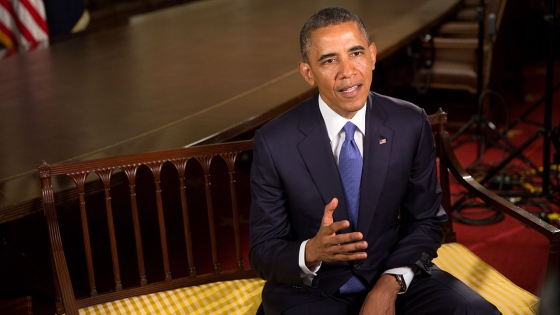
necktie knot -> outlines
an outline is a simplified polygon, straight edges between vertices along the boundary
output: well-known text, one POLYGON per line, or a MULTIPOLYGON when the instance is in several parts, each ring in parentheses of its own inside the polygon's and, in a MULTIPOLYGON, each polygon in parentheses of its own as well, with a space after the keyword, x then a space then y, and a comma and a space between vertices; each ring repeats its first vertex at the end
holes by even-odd
POLYGON ((343 129, 345 133, 346 140, 350 141, 354 140, 354 137, 355 131, 357 127, 352 122, 348 121, 344 126, 343 129))

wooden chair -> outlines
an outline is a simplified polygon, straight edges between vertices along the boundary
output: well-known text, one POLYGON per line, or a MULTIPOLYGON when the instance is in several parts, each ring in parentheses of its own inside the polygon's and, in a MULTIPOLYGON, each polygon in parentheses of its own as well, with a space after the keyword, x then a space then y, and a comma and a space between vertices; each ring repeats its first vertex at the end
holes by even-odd
POLYGON ((483 38, 483 53, 479 56, 479 21, 452 21, 445 23, 436 30, 432 42, 434 52, 431 67, 416 67, 415 73, 414 84, 424 90, 429 88, 466 91, 474 95, 480 92, 489 85, 492 61, 493 46, 495 42, 507 0, 496 0, 491 7, 493 11, 485 11, 494 13, 496 18, 495 26, 496 32, 490 35, 485 31, 483 38))
MULTIPOLYGON (((202 146, 94 160, 50 165, 44 162, 39 168, 45 213, 49 232, 57 301, 57 314, 130 314, 142 309, 163 314, 176 314, 181 308, 191 314, 206 314, 255 313, 260 302, 260 294, 264 281, 257 278, 245 261, 248 239, 248 176, 251 160, 252 140, 202 146)), ((451 219, 445 227, 445 243, 440 250, 436 263, 462 280, 493 303, 505 314, 535 314, 540 298, 516 286, 463 246, 457 243, 451 219)), ((443 195, 442 205, 451 217, 452 213, 449 185, 451 176, 476 196, 547 237, 550 243, 548 263, 550 270, 560 270, 560 230, 494 194, 476 182, 458 163, 445 130, 447 115, 441 111, 428 117, 434 129, 443 195)))

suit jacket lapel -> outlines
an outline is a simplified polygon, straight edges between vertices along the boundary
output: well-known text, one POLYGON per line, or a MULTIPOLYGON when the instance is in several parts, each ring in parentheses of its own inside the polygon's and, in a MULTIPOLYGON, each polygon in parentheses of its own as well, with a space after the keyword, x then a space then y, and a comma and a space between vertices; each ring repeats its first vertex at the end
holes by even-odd
POLYGON ((335 196, 339 201, 338 206, 333 215, 334 221, 348 220, 348 215, 346 207, 345 200, 339 173, 331 149, 325 124, 320 112, 317 99, 315 96, 303 114, 298 127, 305 137, 297 146, 303 159, 312 178, 320 193, 325 204, 329 203, 335 196))
POLYGON ((358 230, 362 232, 366 238, 375 213, 378 209, 378 205, 385 180, 391 152, 393 135, 393 130, 388 128, 384 124, 387 114, 378 103, 376 98, 370 94, 366 106, 368 106, 366 114, 366 134, 364 144, 364 164, 362 174, 360 201, 360 210, 358 220, 358 230), (379 141, 385 139, 385 141, 379 141))

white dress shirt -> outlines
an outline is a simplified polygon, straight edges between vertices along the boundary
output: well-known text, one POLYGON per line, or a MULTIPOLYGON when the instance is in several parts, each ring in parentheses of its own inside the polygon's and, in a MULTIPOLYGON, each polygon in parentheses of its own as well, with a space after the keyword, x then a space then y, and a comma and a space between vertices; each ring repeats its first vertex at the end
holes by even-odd
MULTIPOLYGON (((353 118, 349 120, 339 115, 328 106, 319 95, 319 108, 326 125, 327 131, 330 141, 331 148, 337 164, 338 165, 339 156, 342 145, 345 139, 345 134, 342 129, 347 122, 350 121, 357 127, 354 136, 354 140, 363 158, 363 145, 366 132, 366 126, 365 122, 366 116, 366 108, 365 104, 354 116, 353 118)), ((299 260, 300 274, 305 285, 311 285, 313 279, 317 274, 316 272, 320 269, 321 263, 308 269, 305 263, 305 251, 307 240, 300 245, 299 260)), ((407 267, 389 269, 383 273, 392 274, 402 274, 408 287, 414 276, 411 268, 407 267)))

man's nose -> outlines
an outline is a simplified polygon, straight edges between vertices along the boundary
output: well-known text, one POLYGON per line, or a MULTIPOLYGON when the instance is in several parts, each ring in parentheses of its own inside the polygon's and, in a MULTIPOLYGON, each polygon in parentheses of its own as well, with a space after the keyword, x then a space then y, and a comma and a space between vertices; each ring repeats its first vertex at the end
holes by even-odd
POLYGON ((356 69, 356 65, 354 61, 348 58, 345 58, 340 61, 339 66, 339 75, 341 79, 351 78, 355 73, 356 69))

